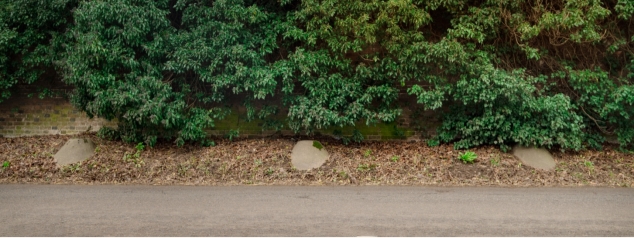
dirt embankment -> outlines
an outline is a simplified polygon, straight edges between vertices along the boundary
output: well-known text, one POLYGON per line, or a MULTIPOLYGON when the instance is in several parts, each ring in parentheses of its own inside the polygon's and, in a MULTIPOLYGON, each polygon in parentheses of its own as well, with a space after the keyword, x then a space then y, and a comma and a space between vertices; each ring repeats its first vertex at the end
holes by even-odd
POLYGON ((79 136, 47 136, 12 138, 0 138, 0 183, 88 184, 215 185, 369 185, 502 186, 593 186, 634 187, 634 154, 617 152, 614 148, 606 147, 603 151, 553 152, 557 165, 554 171, 537 170, 522 164, 510 154, 489 146, 472 149, 479 158, 472 164, 466 164, 457 159, 461 151, 454 150, 451 145, 429 147, 419 142, 368 142, 359 144, 345 145, 333 140, 321 140, 331 157, 322 167, 308 171, 299 171, 293 168, 290 162, 290 153, 296 140, 292 138, 233 140, 217 140, 218 145, 214 147, 202 147, 189 145, 179 148, 169 143, 162 143, 153 148, 147 148, 135 156, 136 150, 134 145, 98 139, 93 133, 79 136), (52 156, 67 140, 74 137, 90 137, 97 145, 96 154, 88 160, 57 169, 52 156))

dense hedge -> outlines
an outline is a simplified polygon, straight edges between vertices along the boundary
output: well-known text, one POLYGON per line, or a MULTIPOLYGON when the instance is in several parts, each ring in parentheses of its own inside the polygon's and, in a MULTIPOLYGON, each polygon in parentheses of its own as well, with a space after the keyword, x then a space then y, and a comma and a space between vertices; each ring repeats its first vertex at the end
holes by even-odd
POLYGON ((445 116, 437 138, 429 142, 454 142, 457 149, 496 143, 504 147, 515 143, 577 150, 589 146, 599 147, 606 135, 616 134, 623 148, 632 148, 634 135, 634 29, 634 2, 627 0, 481 0, 391 0, 339 1, 333 0, 273 1, 241 0, 129 0, 73 1, 3 0, 0 4, 0 82, 1 100, 8 97, 12 86, 19 81, 32 82, 41 77, 42 72, 51 71, 76 88, 71 101, 90 115, 119 120, 119 131, 101 131, 104 135, 153 144, 160 137, 173 138, 179 146, 190 140, 208 144, 204 130, 228 112, 225 106, 229 97, 243 100, 249 119, 264 119, 267 127, 311 133, 315 129, 394 121, 406 106, 398 103, 399 93, 406 93, 427 110, 437 110, 445 116), (281 109, 289 109, 283 121, 275 120, 281 109))

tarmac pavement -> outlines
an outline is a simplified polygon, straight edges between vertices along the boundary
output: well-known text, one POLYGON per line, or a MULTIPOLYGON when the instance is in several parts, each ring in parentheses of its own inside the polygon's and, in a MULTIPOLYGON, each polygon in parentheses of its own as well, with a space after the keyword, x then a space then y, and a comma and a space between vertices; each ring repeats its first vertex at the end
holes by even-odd
POLYGON ((101 185, 84 186, 66 185, 0 185, 0 236, 7 236, 634 236, 634 189, 624 188, 530 188, 375 186, 242 186, 224 187, 206 186, 123 186, 101 185))

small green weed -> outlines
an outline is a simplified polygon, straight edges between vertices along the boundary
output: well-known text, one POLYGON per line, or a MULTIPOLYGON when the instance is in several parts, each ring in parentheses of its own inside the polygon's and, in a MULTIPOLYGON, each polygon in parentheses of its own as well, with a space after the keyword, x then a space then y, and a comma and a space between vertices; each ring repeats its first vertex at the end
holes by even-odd
POLYGON ((351 141, 350 138, 346 137, 341 137, 342 142, 344 145, 348 145, 350 142, 351 141))
POLYGON ((274 169, 273 168, 269 168, 265 171, 266 175, 270 175, 269 176, 273 174, 274 173, 274 169))
POLYGON ((586 167, 588 168, 589 172, 589 173, 593 173, 594 171, 594 165, 591 161, 585 160, 582 164, 586 167))
POLYGON ((143 143, 139 143, 134 147, 138 150, 136 151, 143 151, 145 147, 143 143))
POLYGON ((124 156, 123 161, 126 162, 130 162, 134 163, 136 168, 143 166, 144 164, 144 162, 142 158, 141 159, 141 154, 145 147, 143 143, 138 143, 136 146, 136 151, 134 154, 130 154, 126 153, 124 156))
POLYGON ((178 173, 181 176, 185 176, 191 167, 190 165, 186 163, 184 163, 177 165, 178 173))
POLYGON ((365 139, 363 135, 359 130, 355 129, 354 129, 351 136, 343 136, 342 131, 340 130, 334 130, 333 133, 334 136, 341 139, 343 144, 346 145, 347 145, 351 142, 361 143, 364 139, 365 139))
POLYGON ((71 164, 64 167, 63 170, 69 172, 77 172, 81 170, 81 166, 82 162, 78 162, 78 163, 71 164))
POLYGON ((357 168, 357 171, 361 172, 365 172, 373 170, 379 165, 375 164, 359 164, 357 168))
POLYGON ((505 153, 509 152, 511 149, 511 147, 507 145, 503 144, 501 145, 500 146, 500 150, 505 153))
POLYGON ((583 179, 583 173, 577 172, 576 172, 572 175, 578 179, 581 179, 579 180, 583 179))
POLYGON ((350 139, 355 142, 358 143, 362 142, 364 140, 364 136, 363 135, 359 130, 355 129, 354 128, 353 133, 350 139))
POLYGON ((459 159, 464 163, 473 163, 477 157, 476 153, 471 151, 466 151, 468 152, 462 153, 460 154, 459 159))
POLYGON ((364 157, 369 157, 372 153, 372 151, 368 149, 368 151, 367 149, 364 153, 364 157))
POLYGON ((5 169, 9 167, 10 166, 10 162, 8 161, 4 161, 2 165, 3 169, 5 169))
POLYGON ((95 162, 93 162, 89 164, 88 167, 91 171, 92 170, 97 168, 100 166, 95 162))
POLYGON ((210 140, 206 139, 201 142, 201 146, 206 147, 212 147, 216 146, 216 145, 215 141, 210 140))
POLYGON ((397 162, 399 158, 398 156, 393 156, 389 159, 393 162, 397 162))
POLYGON ((491 165, 494 166, 499 166, 500 162, 500 158, 496 156, 494 158, 493 156, 490 160, 491 165))
POLYGON ((440 145, 440 141, 437 139, 429 139, 431 140, 427 140, 427 145, 430 147, 435 147, 440 145))
POLYGON ((226 136, 230 141, 233 141, 233 139, 239 137, 239 129, 235 130, 231 129, 233 130, 230 130, 226 136))

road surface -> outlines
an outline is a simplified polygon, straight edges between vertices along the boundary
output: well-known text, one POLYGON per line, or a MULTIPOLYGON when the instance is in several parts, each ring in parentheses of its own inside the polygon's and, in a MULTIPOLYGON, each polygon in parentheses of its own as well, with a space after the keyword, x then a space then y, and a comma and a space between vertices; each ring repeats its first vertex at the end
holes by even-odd
POLYGON ((634 236, 634 189, 608 188, 560 188, 416 187, 361 186, 324 187, 274 186, 200 187, 190 186, 131 186, 17 185, 0 185, 0 236, 634 236))

